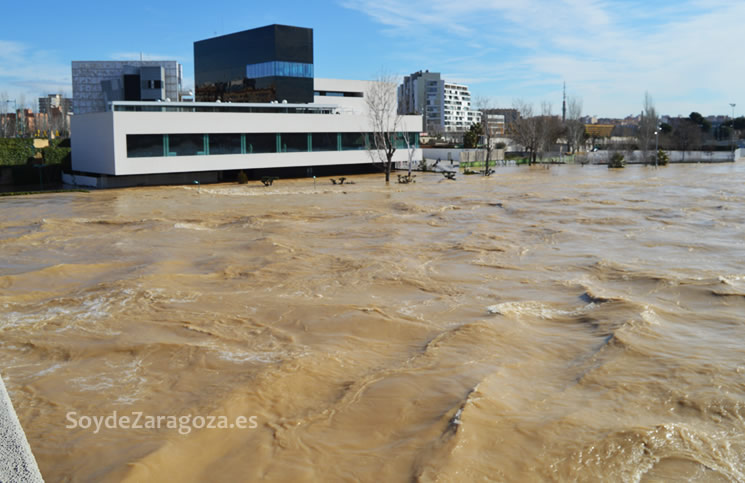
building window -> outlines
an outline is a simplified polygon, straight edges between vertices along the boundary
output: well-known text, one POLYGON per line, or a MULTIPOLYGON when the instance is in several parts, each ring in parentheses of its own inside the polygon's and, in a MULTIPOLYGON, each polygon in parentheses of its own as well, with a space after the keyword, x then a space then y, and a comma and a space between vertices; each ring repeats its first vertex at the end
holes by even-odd
POLYGON ((362 150, 366 149, 366 137, 364 133, 342 133, 341 138, 342 150, 362 150))
POLYGON ((246 153, 273 153, 277 152, 277 139, 276 134, 270 133, 263 133, 253 134, 245 134, 246 153))
POLYGON ((127 156, 131 158, 144 157, 160 157, 164 156, 164 148, 163 135, 159 134, 155 135, 146 135, 126 135, 127 149, 127 156))
POLYGON ((241 134, 209 134, 209 154, 242 154, 242 138, 241 134))
POLYGON ((246 66, 246 77, 250 79, 269 77, 285 77, 308 78, 313 78, 313 64, 295 62, 273 61, 254 64, 250 64, 246 66))
POLYGON ((284 133, 280 135, 281 152, 308 152, 308 137, 306 133, 284 133))
POLYGON ((312 133, 312 151, 336 151, 338 147, 337 139, 338 137, 336 133, 312 133))
POLYGON ((413 148, 418 148, 419 138, 419 134, 414 132, 410 133, 397 133, 395 139, 395 147, 398 149, 407 149, 407 144, 406 139, 407 135, 409 140, 409 145, 413 148))
POLYGON ((202 155, 206 154, 204 143, 204 134, 170 134, 168 137, 168 156, 185 156, 202 155))

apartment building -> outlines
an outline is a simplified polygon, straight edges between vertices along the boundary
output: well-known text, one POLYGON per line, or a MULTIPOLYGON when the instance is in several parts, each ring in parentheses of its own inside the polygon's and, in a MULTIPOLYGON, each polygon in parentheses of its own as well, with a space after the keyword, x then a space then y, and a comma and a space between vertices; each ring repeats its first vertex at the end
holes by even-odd
POLYGON ((480 112, 471 108, 471 95, 468 86, 445 81, 441 78, 441 74, 427 71, 420 71, 404 77, 403 82, 398 89, 399 114, 415 114, 422 115, 425 128, 430 133, 462 132, 467 130, 472 124, 480 121, 480 112))

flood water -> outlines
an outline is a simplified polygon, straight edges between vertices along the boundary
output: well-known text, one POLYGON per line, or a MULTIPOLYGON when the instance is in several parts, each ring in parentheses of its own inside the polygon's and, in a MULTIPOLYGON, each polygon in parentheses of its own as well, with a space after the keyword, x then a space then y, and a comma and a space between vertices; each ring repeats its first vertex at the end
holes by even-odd
POLYGON ((0 201, 0 369, 46 481, 485 481, 745 481, 745 163, 613 170, 600 166, 498 168, 493 177, 466 176, 450 182, 435 174, 418 174, 417 184, 385 186, 382 175, 356 176, 353 185, 333 185, 325 179, 281 180, 269 188, 255 184, 142 188, 5 198, 0 201), (178 430, 170 427, 82 429, 82 416, 102 416, 121 415, 253 418, 257 427, 178 430))

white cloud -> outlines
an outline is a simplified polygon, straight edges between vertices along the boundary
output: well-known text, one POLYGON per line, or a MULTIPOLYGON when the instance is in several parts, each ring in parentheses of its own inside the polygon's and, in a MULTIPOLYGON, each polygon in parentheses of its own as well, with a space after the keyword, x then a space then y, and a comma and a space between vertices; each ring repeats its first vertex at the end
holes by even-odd
POLYGON ((15 99, 19 105, 23 104, 28 107, 36 107, 37 97, 52 93, 57 93, 61 92, 69 95, 71 91, 71 70, 69 65, 61 63, 57 55, 53 51, 39 50, 34 50, 24 43, 4 40, 0 40, 0 89, 11 99, 15 99))
POLYGON ((741 80, 745 74, 745 64, 734 56, 742 40, 742 20, 745 16, 745 2, 688 0, 680 2, 650 2, 635 0, 449 0, 345 0, 341 5, 364 13, 384 26, 384 31, 393 41, 408 42, 416 38, 416 45, 427 45, 428 57, 413 55, 407 60, 419 63, 407 66, 410 70, 427 69, 441 72, 456 81, 471 82, 474 93, 500 97, 522 97, 536 102, 550 95, 560 95, 562 81, 566 80, 570 90, 583 98, 587 113, 618 116, 640 111, 645 90, 656 99, 659 112, 687 114, 695 107, 709 114, 726 112, 727 104, 742 96, 741 80), (473 48, 473 42, 490 47, 484 49, 473 48), (458 58, 457 52, 469 52, 465 58, 458 58))
POLYGON ((183 63, 183 59, 178 56, 164 54, 160 54, 140 52, 117 52, 110 55, 110 60, 139 60, 141 59, 145 61, 158 60, 174 60, 183 63))

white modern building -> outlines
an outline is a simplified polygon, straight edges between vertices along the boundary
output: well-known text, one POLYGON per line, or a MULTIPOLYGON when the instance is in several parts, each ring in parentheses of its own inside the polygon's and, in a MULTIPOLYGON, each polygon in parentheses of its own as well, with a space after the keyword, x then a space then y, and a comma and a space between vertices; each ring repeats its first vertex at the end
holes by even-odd
MULTIPOLYGON (((368 150, 371 127, 365 96, 372 83, 367 81, 316 79, 314 83, 314 102, 306 104, 266 103, 113 101, 107 104, 105 111, 74 115, 72 122, 72 172, 64 175, 65 183, 97 187, 112 187, 152 184, 220 181, 225 174, 242 170, 250 175, 283 168, 305 168, 308 174, 313 174, 313 170, 354 165, 370 165, 373 161, 368 150)), ((421 116, 402 116, 400 131, 414 141, 413 159, 418 161, 423 158, 417 143, 422 128, 421 116)), ((394 163, 409 160, 405 141, 401 137, 401 143, 394 157, 394 163)))
POLYGON ((481 112, 471 109, 471 95, 468 86, 460 84, 450 83, 444 83, 442 92, 443 116, 443 128, 445 132, 458 131, 465 131, 469 129, 472 124, 477 123, 481 121, 481 112))
POLYGON ((424 127, 430 134, 435 133, 462 132, 468 130, 472 124, 480 122, 481 118, 481 112, 471 109, 471 96, 468 86, 449 82, 441 79, 441 74, 427 71, 420 71, 405 77, 403 82, 398 88, 399 112, 403 114, 419 114, 424 116, 424 127))

